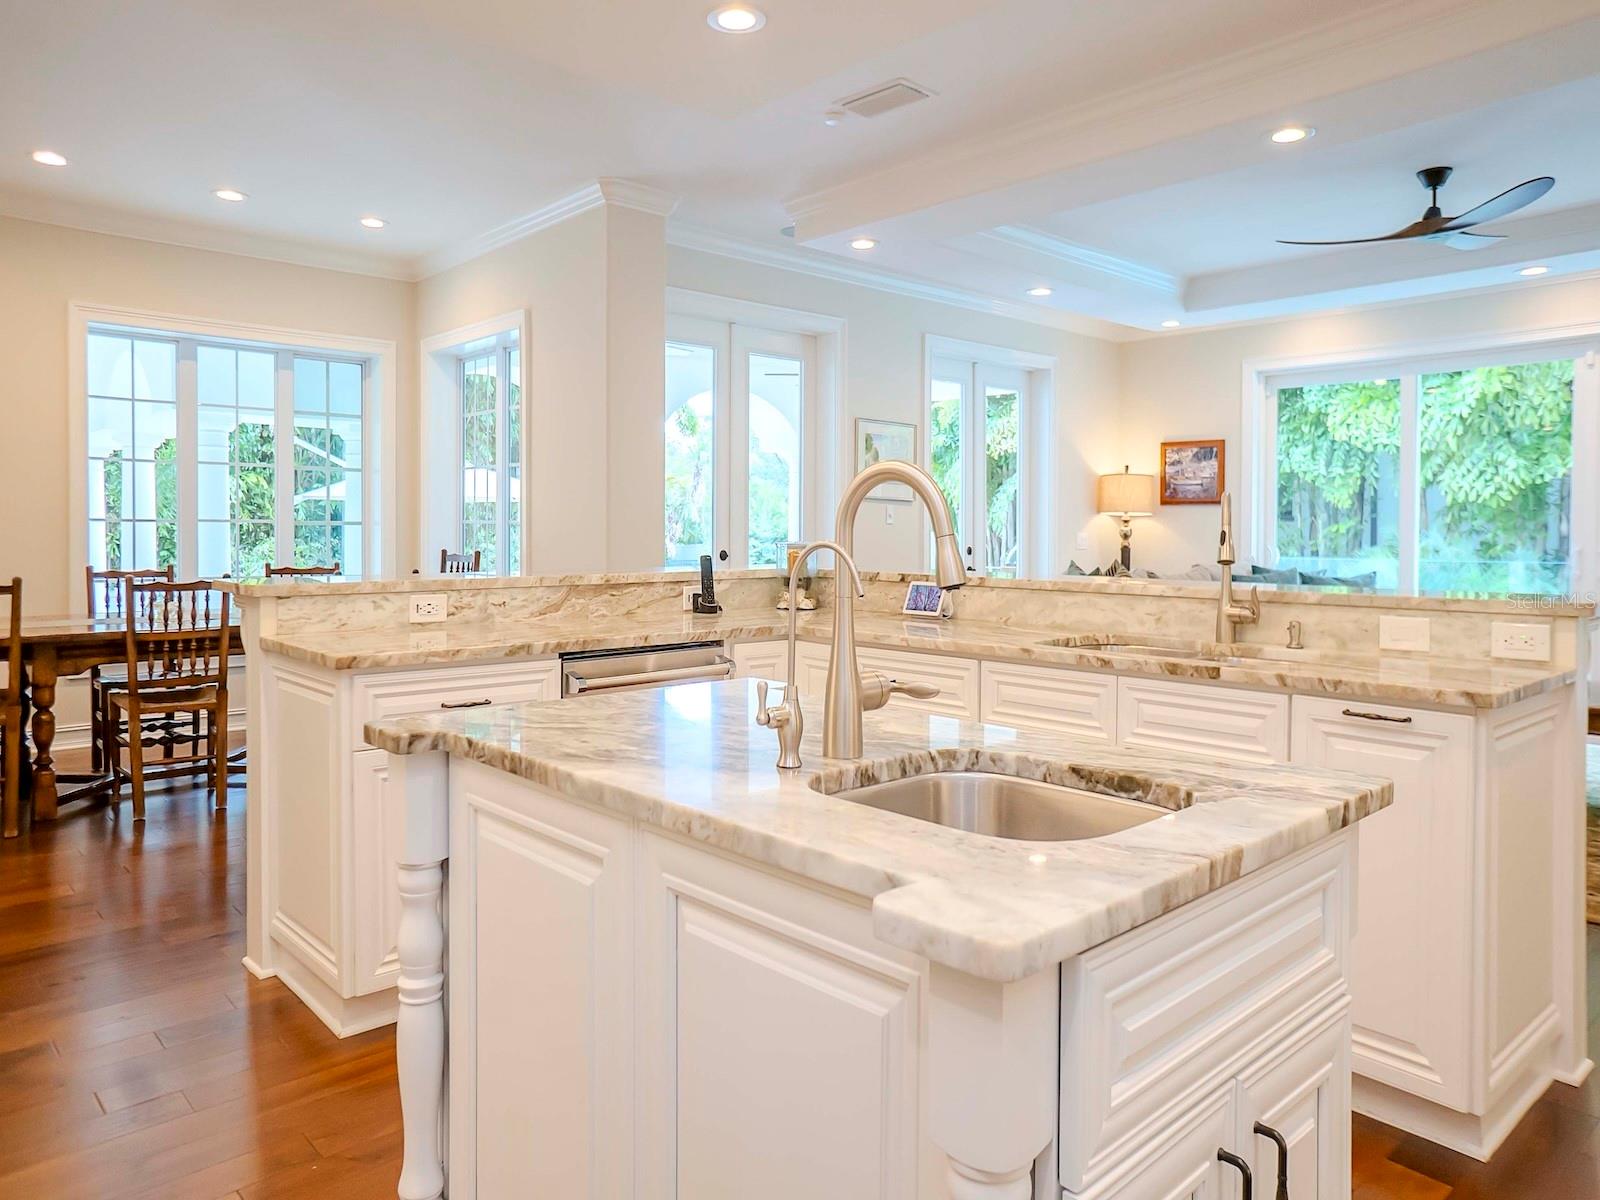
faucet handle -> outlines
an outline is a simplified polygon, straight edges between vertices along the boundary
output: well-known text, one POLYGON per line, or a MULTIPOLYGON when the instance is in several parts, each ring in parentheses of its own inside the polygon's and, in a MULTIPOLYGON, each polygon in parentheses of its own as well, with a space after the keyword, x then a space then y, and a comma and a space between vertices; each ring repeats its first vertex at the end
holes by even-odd
POLYGON ((757 705, 756 721, 758 725, 765 727, 771 724, 771 714, 767 704, 768 691, 769 685, 766 679, 758 679, 756 683, 757 705))
POLYGON ((890 694, 905 695, 918 699, 932 699, 940 694, 940 689, 932 684, 917 682, 902 683, 898 680, 890 679, 890 694))
POLYGON ((1260 612, 1259 585, 1253 585, 1250 590, 1247 605, 1253 619, 1259 620, 1260 612))

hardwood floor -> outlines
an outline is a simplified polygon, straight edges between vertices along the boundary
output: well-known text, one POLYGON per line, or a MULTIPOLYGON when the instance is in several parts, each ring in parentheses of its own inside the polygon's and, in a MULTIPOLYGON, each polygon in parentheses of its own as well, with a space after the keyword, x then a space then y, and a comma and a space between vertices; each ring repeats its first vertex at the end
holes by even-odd
POLYGON ((236 779, 226 810, 213 812, 202 788, 151 791, 147 823, 135 826, 126 798, 118 815, 104 810, 73 816, 0 846, 0 1196, 81 1200, 258 1200, 323 1197, 351 1200, 394 1196, 401 1146, 391 1029, 339 1041, 277 981, 255 981, 239 964, 243 952, 244 792, 236 779))
MULTIPOLYGON (((226 810, 213 812, 203 790, 186 786, 151 793, 147 824, 134 826, 129 805, 72 817, 0 846, 0 1196, 87 1200, 273 1200, 393 1198, 401 1145, 391 1029, 338 1041, 280 983, 254 980, 243 970, 244 794, 236 780, 226 810)), ((1600 1200, 1600 1080, 1578 1089, 1555 1085, 1489 1165, 1478 1163, 1367 1119, 1355 1117, 1355 1200, 1600 1200)), ((1590 996, 1600 993, 1600 938, 1590 929, 1590 996)))

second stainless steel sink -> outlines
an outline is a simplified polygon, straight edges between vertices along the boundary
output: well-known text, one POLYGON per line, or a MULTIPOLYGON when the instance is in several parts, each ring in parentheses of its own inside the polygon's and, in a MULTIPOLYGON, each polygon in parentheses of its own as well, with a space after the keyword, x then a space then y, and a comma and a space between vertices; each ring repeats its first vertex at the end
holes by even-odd
POLYGON ((993 773, 965 771, 946 771, 917 775, 834 793, 837 798, 964 831, 1008 839, 1049 841, 1090 839, 1107 835, 1165 816, 1168 810, 1151 805, 1065 786, 993 773))

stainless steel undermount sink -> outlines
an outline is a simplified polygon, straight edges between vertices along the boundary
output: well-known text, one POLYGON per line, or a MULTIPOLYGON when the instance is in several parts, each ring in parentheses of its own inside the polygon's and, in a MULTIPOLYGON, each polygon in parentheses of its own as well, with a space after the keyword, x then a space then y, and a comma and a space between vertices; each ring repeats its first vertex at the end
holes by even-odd
POLYGON ((1102 837, 1167 815, 1165 808, 1070 787, 994 773, 970 771, 944 771, 911 776, 833 793, 842 799, 955 829, 999 838, 1046 841, 1078 840, 1102 837))
POLYGON ((1075 637, 1063 637, 1049 640, 1042 644, 1092 652, 1097 651, 1115 654, 1133 654, 1143 656, 1188 659, 1200 659, 1210 657, 1199 649, 1190 647, 1166 646, 1146 643, 1121 641, 1087 642, 1075 637))

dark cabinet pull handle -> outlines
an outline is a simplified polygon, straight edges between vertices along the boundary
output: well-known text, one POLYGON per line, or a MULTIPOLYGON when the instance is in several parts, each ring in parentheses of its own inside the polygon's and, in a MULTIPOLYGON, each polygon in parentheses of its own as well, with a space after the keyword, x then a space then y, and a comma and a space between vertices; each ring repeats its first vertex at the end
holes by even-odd
POLYGON ((1245 1160, 1223 1149, 1218 1149, 1217 1156, 1219 1161, 1233 1167, 1238 1170, 1242 1178, 1242 1200, 1252 1200, 1253 1185, 1251 1171, 1245 1160))
POLYGON ((1355 718, 1404 724, 1412 723, 1413 719, 1411 716, 1395 716, 1369 711, 1355 710, 1347 708, 1342 710, 1342 715, 1355 718))
POLYGON ((461 709, 492 705, 492 700, 488 698, 454 702, 441 702, 440 709, 461 709))
POLYGON ((1274 1143, 1278 1150, 1277 1171, 1277 1185, 1275 1200, 1289 1200, 1288 1182, 1289 1150, 1286 1139, 1279 1131, 1260 1122, 1256 1122, 1253 1127, 1255 1134, 1269 1139, 1274 1143))

